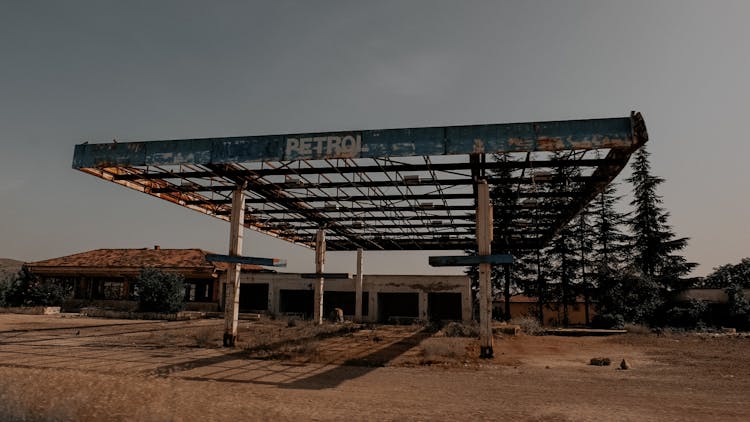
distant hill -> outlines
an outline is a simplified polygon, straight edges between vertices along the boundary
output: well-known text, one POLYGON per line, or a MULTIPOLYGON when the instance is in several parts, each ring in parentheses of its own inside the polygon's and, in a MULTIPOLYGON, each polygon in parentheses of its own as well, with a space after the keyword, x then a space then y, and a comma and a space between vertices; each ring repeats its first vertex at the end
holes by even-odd
POLYGON ((0 281, 4 281, 9 277, 15 275, 21 268, 24 262, 16 260, 3 258, 0 258, 0 281))

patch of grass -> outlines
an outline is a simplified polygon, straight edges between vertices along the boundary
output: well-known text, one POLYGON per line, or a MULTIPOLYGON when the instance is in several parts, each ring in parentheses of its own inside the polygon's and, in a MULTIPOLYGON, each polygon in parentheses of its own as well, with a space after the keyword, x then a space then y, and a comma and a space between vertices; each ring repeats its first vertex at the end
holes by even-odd
POLYGON ((256 330, 241 346, 252 358, 281 360, 307 358, 314 360, 318 360, 322 354, 318 342, 331 337, 346 336, 360 329, 358 324, 328 324, 318 325, 311 321, 298 320, 293 327, 284 327, 285 321, 277 321, 276 325, 263 330, 256 330))
MULTIPOLYGON (((189 387, 186 383, 168 379, 126 375, 107 375, 75 370, 46 370, 11 368, 0 368, 0 421, 37 421, 42 422, 63 421, 164 421, 217 420, 215 415, 207 413, 219 402, 228 400, 226 389, 219 389, 215 386, 189 387)), ((238 420, 283 420, 282 415, 270 405, 261 402, 235 401, 230 405, 224 404, 222 416, 238 420)))

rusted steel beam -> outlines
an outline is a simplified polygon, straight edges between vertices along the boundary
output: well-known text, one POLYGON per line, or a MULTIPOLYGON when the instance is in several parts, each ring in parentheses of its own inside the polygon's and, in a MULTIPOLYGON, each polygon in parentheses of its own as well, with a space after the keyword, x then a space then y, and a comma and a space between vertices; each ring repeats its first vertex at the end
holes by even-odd
MULTIPOLYGON (((442 179, 424 178, 416 181, 388 181, 384 180, 368 181, 334 182, 318 182, 310 183, 300 182, 276 183, 281 189, 289 190, 355 188, 394 187, 435 186, 469 186, 474 182, 469 178, 450 178, 442 179)), ((198 185, 189 186, 174 185, 162 188, 154 188, 149 191, 155 193, 190 192, 228 192, 232 190, 232 186, 227 185, 203 186, 198 185)), ((544 186, 560 182, 549 178, 535 180, 530 177, 513 177, 509 178, 487 178, 488 182, 492 185, 507 184, 544 186)), ((573 183, 581 183, 593 181, 597 181, 595 176, 572 176, 567 179, 573 183)))
MULTIPOLYGON (((390 206, 386 205, 375 207, 340 207, 328 209, 316 208, 315 210, 319 213, 331 214, 362 213, 383 213, 394 212, 415 213, 419 214, 429 212, 465 211, 474 209, 473 205, 451 205, 447 206, 434 204, 427 208, 422 208, 415 204, 414 206, 390 206)), ((534 205, 526 204, 509 205, 497 206, 496 209, 501 210, 505 209, 510 210, 526 210, 559 211, 561 204, 538 204, 534 205)), ((307 215, 306 211, 291 210, 285 209, 271 209, 267 210, 253 209, 253 213, 270 215, 287 214, 296 214, 307 215)), ((438 216, 432 215, 432 219, 438 218, 442 219, 451 218, 446 214, 438 216)), ((399 219, 395 216, 381 216, 376 219, 399 219)), ((335 219, 339 222, 342 218, 351 219, 360 217, 346 217, 336 216, 335 219)), ((427 214, 423 218, 428 218, 427 214)), ((333 217, 329 220, 333 221, 333 217)))
MULTIPOLYGON (((393 229, 425 230, 432 231, 439 230, 441 233, 446 230, 457 229, 473 228, 475 224, 469 223, 453 223, 447 222, 443 224, 419 223, 406 226, 402 223, 398 224, 370 224, 354 225, 349 222, 343 222, 341 226, 354 231, 358 235, 365 233, 377 233, 386 230, 393 229)), ((314 225, 297 225, 291 224, 285 227, 282 222, 281 224, 267 224, 262 227, 267 230, 292 231, 316 231, 318 227, 314 225)))
MULTIPOLYGON (((455 251, 472 250, 476 248, 476 241, 473 239, 452 240, 398 239, 384 239, 379 241, 374 240, 362 249, 366 250, 398 251, 407 250, 436 250, 455 251)), ((516 242, 503 248, 504 251, 527 251, 540 249, 545 245, 539 241, 516 242)), ((331 240, 327 244, 328 251, 351 251, 351 248, 345 243, 341 243, 335 240, 331 240)))
MULTIPOLYGON (((390 217, 378 216, 359 216, 343 219, 339 219, 339 224, 348 224, 353 220, 365 222, 368 221, 383 221, 387 222, 398 221, 404 221, 408 222, 426 220, 446 220, 469 221, 474 221, 474 217, 473 214, 464 214, 448 216, 446 213, 442 215, 421 215, 399 216, 390 217)), ((309 220, 303 217, 287 217, 283 216, 280 218, 264 218, 262 221, 267 224, 288 223, 294 223, 309 222, 309 220)))
MULTIPOLYGON (((248 186, 252 186, 252 191, 256 194, 264 196, 271 202, 279 204, 285 208, 284 212, 287 213, 291 212, 306 216, 309 219, 317 223, 321 227, 326 227, 332 232, 348 235, 349 239, 354 238, 338 225, 336 219, 330 218, 318 210, 307 205, 293 197, 289 197, 285 192, 271 183, 262 180, 258 178, 238 177, 231 176, 233 179, 239 182, 248 184, 248 186)), ((212 166, 212 170, 218 174, 222 175, 233 170, 230 166, 212 166)), ((359 248, 359 244, 354 240, 350 240, 350 244, 359 248)))
MULTIPOLYGON (((436 211, 457 211, 474 210, 473 206, 469 205, 457 205, 453 206, 433 205, 429 208, 419 208, 417 205, 413 206, 388 206, 384 205, 375 207, 339 207, 335 209, 326 210, 322 208, 298 209, 255 210, 254 212, 270 215, 296 213, 303 215, 307 215, 313 213, 321 215, 348 213, 392 212, 423 212, 427 211, 431 212, 436 211)), ((331 223, 340 221, 343 217, 336 216, 330 218, 324 217, 320 219, 331 223)), ((383 216, 384 219, 390 218, 383 216)))
MULTIPOLYGON (((570 221, 584 209, 586 205, 594 199, 599 193, 603 192, 607 185, 612 182, 621 171, 625 165, 607 164, 601 164, 594 172, 592 176, 596 178, 593 182, 586 185, 584 193, 562 210, 561 214, 559 217, 559 223, 548 235, 543 238, 543 243, 547 243, 570 221)), ((636 141, 631 147, 619 149, 611 149, 607 155, 606 160, 609 162, 614 162, 627 163, 631 155, 648 141, 648 136, 644 120, 639 113, 632 112, 633 124, 632 130, 636 141)))
MULTIPOLYGON (((360 173, 405 172, 421 172, 434 171, 438 172, 470 170, 469 162, 463 163, 402 164, 365 165, 346 167, 335 167, 271 168, 251 170, 233 170, 221 172, 224 177, 259 177, 295 175, 311 175, 339 173, 344 174, 360 173)), ((565 167, 597 167, 603 164, 623 164, 615 161, 609 163, 604 159, 589 159, 571 160, 563 159, 561 160, 540 160, 497 162, 493 161, 477 164, 478 168, 493 171, 498 171, 504 169, 524 169, 533 168, 537 169, 565 167)), ((188 172, 147 172, 117 175, 113 180, 185 179, 198 179, 219 176, 212 171, 197 172, 190 171, 188 172)))
MULTIPOLYGON (((372 201, 403 201, 404 194, 398 194, 396 195, 354 195, 348 196, 344 195, 338 196, 331 195, 327 196, 314 195, 314 196, 295 197, 298 201, 307 203, 314 202, 329 202, 337 200, 344 202, 365 202, 369 203, 372 201)), ((541 191, 521 191, 515 193, 514 196, 520 198, 561 198, 576 197, 583 193, 576 191, 553 191, 549 192, 541 191)), ((407 197, 411 200, 442 200, 473 199, 473 194, 468 193, 450 193, 412 194, 407 197)), ((190 201, 186 203, 193 205, 203 203, 208 203, 216 205, 232 203, 231 200, 223 199, 210 200, 190 201)), ((260 198, 248 198, 246 203, 266 203, 268 199, 260 198)))

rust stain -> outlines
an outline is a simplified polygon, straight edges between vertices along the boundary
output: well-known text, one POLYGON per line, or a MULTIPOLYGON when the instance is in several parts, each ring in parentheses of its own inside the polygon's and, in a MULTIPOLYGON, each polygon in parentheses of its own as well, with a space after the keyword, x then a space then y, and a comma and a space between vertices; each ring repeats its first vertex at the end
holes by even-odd
POLYGON ((553 151, 565 149, 565 143, 562 139, 558 138, 541 138, 537 140, 538 149, 546 151, 553 151))

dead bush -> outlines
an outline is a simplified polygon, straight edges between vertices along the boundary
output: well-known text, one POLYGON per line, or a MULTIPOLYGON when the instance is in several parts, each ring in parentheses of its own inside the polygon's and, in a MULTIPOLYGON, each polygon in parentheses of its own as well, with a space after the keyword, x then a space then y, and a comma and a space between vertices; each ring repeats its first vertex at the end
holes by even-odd
POLYGON ((321 354, 320 346, 318 342, 307 342, 298 346, 294 351, 295 354, 299 356, 314 360, 319 358, 321 354))
POLYGON ((452 322, 446 325, 442 330, 443 335, 446 337, 476 337, 479 335, 479 331, 478 324, 473 321, 467 324, 456 322, 452 322))
POLYGON ((196 347, 206 347, 211 345, 214 335, 217 331, 217 327, 206 326, 198 328, 196 332, 192 336, 195 341, 196 347))
POLYGON ((305 341, 303 342, 291 343, 272 349, 254 350, 256 356, 266 359, 279 360, 302 360, 310 362, 316 362, 320 360, 322 352, 318 341, 305 341))
POLYGON ((537 319, 530 317, 517 317, 511 319, 509 323, 514 325, 518 325, 523 332, 528 335, 540 335, 544 334, 544 328, 542 327, 537 319))

